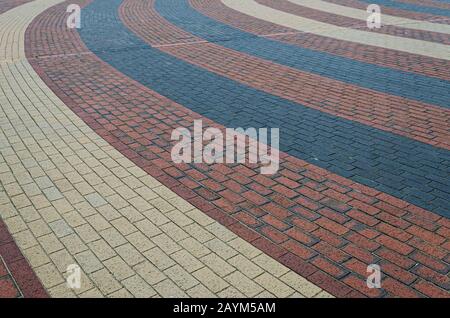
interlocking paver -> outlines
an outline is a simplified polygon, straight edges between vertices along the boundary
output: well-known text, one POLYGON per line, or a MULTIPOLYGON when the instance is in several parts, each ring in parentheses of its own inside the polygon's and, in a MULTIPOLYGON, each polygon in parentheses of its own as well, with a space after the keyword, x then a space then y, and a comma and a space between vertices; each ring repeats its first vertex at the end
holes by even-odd
MULTIPOLYGON (((333 14, 308 10, 300 12, 293 1, 256 0, 247 2, 274 13, 269 22, 233 12, 218 0, 163 1, 157 0, 91 0, 81 4, 86 24, 79 30, 66 30, 63 0, 35 0, 2 13, 0 4, 0 32, 14 39, 0 46, 1 89, 3 93, 1 116, 0 214, 9 231, 6 244, 0 244, 0 254, 19 260, 21 252, 2 252, 13 238, 51 297, 295 297, 444 295, 448 288, 449 255, 446 203, 447 181, 438 175, 447 170, 447 110, 446 75, 441 71, 446 62, 380 47, 389 59, 381 62, 377 51, 364 56, 366 40, 348 46, 362 49, 354 57, 322 46, 321 35, 306 34, 305 39, 316 39, 317 44, 309 44, 275 24, 287 8, 293 8, 292 28, 305 18, 322 20, 333 14), (278 174, 271 176, 259 175, 256 167, 244 165, 175 165, 170 159, 170 130, 203 116, 212 126, 264 124, 279 125, 291 136, 282 138, 282 160, 278 174), (385 268, 385 286, 379 293, 370 293, 363 287, 366 263, 377 261, 385 268), (65 283, 69 264, 81 266, 81 290, 70 290, 65 283), (154 61, 152 73, 146 74, 146 64, 136 67, 144 57, 154 61), (288 53, 309 53, 307 63, 288 53), (354 95, 363 106, 348 108, 354 95), (305 132, 303 142, 291 137, 298 131, 305 132), (107 41, 106 28, 115 35, 115 42, 107 41), (409 59, 420 63, 405 72, 409 59), (279 35, 264 35, 269 29, 281 31, 279 35), (181 43, 202 39, 213 43, 181 43), (433 93, 420 90, 427 85, 433 86, 433 93), (297 92, 303 86, 312 90, 306 94, 297 92), (377 107, 365 112, 371 99, 377 107), (315 88, 314 80, 324 83, 324 88, 315 88), (242 25, 240 32, 227 24, 242 25), (333 72, 319 63, 335 66, 333 72), (129 51, 133 43, 143 48, 129 51), (404 88, 413 83, 421 89, 404 88), (237 18, 231 23, 225 13, 237 18), (367 78, 381 78, 371 84, 367 78), (128 26, 132 32, 119 33, 128 26)), ((404 37, 400 25, 382 31, 400 39, 390 45, 402 46, 413 38, 447 51, 446 35, 423 29, 436 27, 434 22, 418 24, 419 32, 404 37)), ((353 18, 335 16, 325 24, 345 27, 353 18)), ((367 33, 353 28, 346 36, 367 33)), ((7 284, 8 295, 20 296, 7 284)), ((382 36, 371 32, 370 41, 382 36)), ((432 50, 425 55, 439 54, 432 50)))

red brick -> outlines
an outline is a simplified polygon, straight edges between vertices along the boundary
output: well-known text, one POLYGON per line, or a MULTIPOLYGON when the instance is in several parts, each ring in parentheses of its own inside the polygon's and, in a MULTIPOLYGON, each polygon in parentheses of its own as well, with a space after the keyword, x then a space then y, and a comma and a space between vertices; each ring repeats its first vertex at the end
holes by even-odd
POLYGON ((309 261, 305 261, 296 255, 290 252, 287 253, 280 257, 279 262, 291 269, 300 275, 304 277, 308 277, 314 273, 318 271, 318 270, 315 266, 311 265, 309 261))
POLYGON ((267 214, 262 217, 262 219, 263 221, 277 229, 281 231, 283 231, 290 227, 291 226, 282 221, 276 218, 269 214, 267 214))
POLYGON ((412 239, 408 241, 408 244, 420 250, 426 254, 428 254, 434 257, 439 259, 443 259, 447 256, 448 252, 444 249, 438 246, 432 245, 424 241, 420 238, 416 237, 413 237, 412 239))
POLYGON ((380 265, 382 273, 386 274, 399 281, 407 285, 409 285, 417 279, 417 276, 402 268, 396 265, 386 261, 382 261, 379 265, 380 265))
POLYGON ((382 296, 383 294, 382 290, 377 288, 368 288, 366 280, 364 280, 354 275, 349 275, 343 279, 343 282, 349 286, 357 290, 363 294, 369 297, 374 298, 378 298, 382 296))
POLYGON ((356 258, 369 264, 375 263, 376 259, 376 257, 371 253, 365 249, 363 249, 351 243, 348 243, 343 249, 343 251, 352 256, 356 258))
POLYGON ((305 186, 304 186, 300 188, 296 191, 308 198, 314 200, 312 201, 317 201, 321 200, 324 196, 318 192, 309 188, 305 186))
POLYGON ((288 236, 273 228, 273 227, 268 226, 264 226, 259 229, 259 230, 264 236, 269 238, 270 239, 274 242, 278 244, 280 244, 288 240, 289 239, 288 236))
POLYGON ((403 255, 407 255, 411 253, 411 252, 415 249, 410 246, 395 239, 385 235, 381 235, 375 239, 377 242, 399 253, 403 255))
POLYGON ((404 231, 400 229, 383 222, 379 223, 375 227, 378 231, 403 242, 405 242, 410 239, 412 235, 407 233, 404 231))
POLYGON ((446 275, 443 275, 423 265, 419 265, 415 267, 414 266, 413 271, 414 273, 420 276, 426 280, 431 282, 438 286, 448 290, 450 290, 450 277, 446 275))
POLYGON ((380 222, 379 221, 379 220, 369 215, 354 209, 352 209, 346 213, 346 215, 361 222, 370 226, 373 226, 380 222))
POLYGON ((370 215, 375 215, 381 211, 373 205, 369 205, 365 203, 355 199, 354 199, 349 202, 348 201, 348 205, 352 206, 352 207, 357 209, 370 215))
POLYGON ((384 247, 379 249, 374 253, 380 257, 389 261, 405 269, 409 269, 417 263, 415 262, 409 258, 402 255, 387 248, 384 247))
POLYGON ((419 263, 423 264, 432 269, 443 274, 447 274, 450 270, 450 265, 429 256, 419 251, 415 251, 410 257, 419 263))
POLYGON ((258 205, 262 205, 268 202, 268 200, 264 197, 260 195, 255 192, 251 191, 247 191, 242 194, 243 197, 252 202, 258 205))
POLYGON ((353 232, 352 232, 345 236, 345 239, 352 242, 358 246, 364 249, 366 249, 370 251, 373 251, 380 247, 380 246, 381 245, 374 241, 370 240, 363 236, 357 233, 353 232))
POLYGON ((450 298, 450 294, 449 292, 438 287, 429 282, 425 281, 421 279, 413 285, 414 288, 423 294, 430 297, 435 298, 450 298))
POLYGON ((403 219, 400 218, 388 213, 384 212, 380 212, 377 216, 378 219, 387 223, 391 225, 399 228, 404 229, 411 225, 411 224, 403 219))
POLYGON ((256 227, 261 225, 261 222, 252 216, 244 212, 239 212, 235 214, 234 213, 234 217, 241 222, 250 227, 256 227))
POLYGON ((318 209, 318 213, 340 224, 343 224, 349 220, 349 219, 345 214, 339 213, 335 211, 328 208, 323 208, 319 210, 318 209))
POLYGON ((262 207, 263 209, 264 210, 271 214, 275 217, 281 220, 283 220, 292 215, 292 213, 287 210, 286 209, 274 204, 274 203, 269 202, 271 203, 268 203, 262 207))
POLYGON ((286 186, 291 189, 294 189, 300 186, 300 184, 294 181, 289 179, 289 178, 284 177, 280 177, 274 180, 278 182, 279 183, 284 184, 286 186))
POLYGON ((317 251, 328 258, 338 263, 342 263, 352 257, 349 255, 341 250, 334 247, 323 241, 320 241, 320 242, 314 245, 313 248, 316 252, 317 251))
POLYGON ((348 271, 343 269, 343 268, 332 262, 322 257, 319 256, 314 258, 311 262, 314 265, 323 271, 334 277, 339 279, 348 274, 348 271))
POLYGON ((10 276, 5 276, 1 278, 0 279, 0 298, 16 298, 20 296, 20 294, 13 281, 10 276))
POLYGON ((322 228, 320 228, 315 231, 312 234, 316 237, 322 240, 335 247, 340 247, 346 244, 346 242, 342 237, 338 236, 331 232, 322 228))
POLYGON ((410 227, 405 230, 417 237, 419 237, 428 242, 434 244, 438 245, 444 242, 445 238, 439 235, 433 233, 417 226, 414 225, 410 227))
POLYGON ((349 231, 349 229, 325 217, 322 217, 318 219, 314 222, 322 227, 338 235, 343 235, 349 231))
POLYGON ((317 271, 308 277, 308 280, 320 287, 331 294, 337 297, 344 297, 352 291, 352 288, 335 279, 331 276, 321 271, 317 271))
POLYGON ((272 190, 277 192, 291 199, 297 196, 298 195, 297 192, 294 191, 280 184, 278 184, 274 186, 273 185, 272 190))
POLYGON ((254 246, 273 258, 277 259, 288 252, 283 248, 278 245, 273 243, 266 238, 261 237, 251 242, 254 246))
POLYGON ((391 278, 388 277, 382 280, 382 288, 386 291, 391 295, 393 296, 405 298, 419 298, 423 296, 417 292, 413 289, 391 278))
POLYGON ((309 248, 301 244, 296 242, 293 240, 288 240, 282 244, 283 247, 290 252, 298 256, 304 260, 308 260, 318 254, 317 253, 309 248))
POLYGON ((286 231, 285 233, 295 240, 306 245, 310 246, 316 243, 318 241, 311 236, 305 233, 297 228, 293 227, 286 231))
POLYGON ((303 230, 308 232, 312 232, 320 227, 317 226, 317 225, 312 222, 309 221, 298 217, 293 217, 291 220, 292 224, 293 224, 303 230))

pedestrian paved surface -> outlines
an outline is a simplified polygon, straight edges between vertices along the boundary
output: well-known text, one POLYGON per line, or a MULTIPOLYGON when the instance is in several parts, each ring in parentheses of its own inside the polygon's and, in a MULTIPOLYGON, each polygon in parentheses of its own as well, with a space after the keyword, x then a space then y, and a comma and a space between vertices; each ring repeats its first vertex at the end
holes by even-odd
POLYGON ((366 29, 364 17, 367 1, 341 0, 308 1, 284 0, 40 0, 28 1, 6 0, 0 4, 0 150, 0 297, 449 297, 450 285, 450 28, 450 2, 432 0, 370 1, 380 5, 388 24, 377 30, 366 29), (176 163, 171 159, 172 131, 179 127, 192 128, 194 120, 203 119, 203 125, 223 130, 227 127, 280 127, 280 170, 274 175, 262 175, 257 164, 176 163), (378 264, 382 272, 381 288, 367 288, 366 279, 369 264, 378 264), (67 5, 81 5, 81 29, 67 28, 67 5), (74 263, 81 267, 81 288, 69 288, 66 280, 74 263))

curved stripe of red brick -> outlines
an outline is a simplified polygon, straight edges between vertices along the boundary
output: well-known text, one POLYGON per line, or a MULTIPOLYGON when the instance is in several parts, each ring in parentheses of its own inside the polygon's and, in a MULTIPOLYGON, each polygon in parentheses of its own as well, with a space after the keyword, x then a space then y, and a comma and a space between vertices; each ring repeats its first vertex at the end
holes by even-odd
POLYGON ((9 232, 5 223, 0 218, 0 298, 11 297, 43 298, 49 297, 46 292, 41 283, 22 254, 9 232))
POLYGON ((207 126, 223 128, 212 122, 133 81, 87 52, 77 33, 64 28, 63 5, 51 8, 35 19, 26 32, 27 53, 34 68, 47 84, 70 108, 107 141, 142 168, 191 203, 261 250, 336 296, 362 296, 361 292, 369 296, 447 296, 450 253, 450 220, 444 218, 364 186, 357 184, 282 153, 280 174, 271 177, 259 175, 257 167, 245 165, 202 164, 190 165, 173 165, 170 156, 171 143, 170 136, 173 129, 181 126, 191 127, 194 119, 202 118, 207 126), (380 262, 385 269, 384 290, 368 290, 365 286, 365 268, 370 262, 380 262), (53 54, 52 59, 35 57, 39 53, 53 54), (43 47, 50 50, 44 53, 43 47))
POLYGON ((436 2, 438 1, 428 0, 397 0, 400 2, 413 4, 426 6, 431 7, 446 9, 450 9, 450 3, 436 2))
POLYGON ((443 127, 450 127, 450 110, 362 88, 291 68, 229 49, 213 43, 197 43, 203 40, 171 24, 160 16, 153 8, 154 0, 125 0, 120 8, 120 15, 125 24, 145 41, 163 51, 188 62, 250 86, 318 110, 384 130, 415 139, 419 141, 450 150, 450 132, 443 127), (166 43, 181 44, 186 41, 195 42, 195 45, 165 45, 166 43), (318 82, 322 84, 314 86, 310 84, 318 82), (342 92, 352 92, 346 95, 342 92))
POLYGON ((256 2, 271 8, 311 19, 316 20, 321 22, 354 29, 361 29, 366 32, 369 32, 385 34, 396 36, 440 43, 445 44, 450 44, 450 35, 448 34, 433 32, 411 29, 399 26, 385 25, 381 28, 371 30, 367 28, 366 21, 351 18, 343 16, 337 14, 333 14, 313 9, 290 2, 286 0, 279 0, 275 1, 271 0, 256 0, 256 2))
POLYGON ((299 33, 292 29, 287 28, 243 14, 231 9, 223 4, 220 0, 190 0, 192 6, 200 12, 212 18, 248 32, 263 36, 268 36, 272 39, 298 46, 314 50, 322 51, 360 61, 409 72, 413 72, 446 80, 450 80, 450 61, 441 60, 429 57, 376 47, 345 41, 330 38, 307 33, 299 33))
MULTIPOLYGON (((415 12, 388 7, 380 5, 381 9, 381 12, 390 15, 419 20, 430 21, 436 22, 444 24, 450 24, 450 18, 445 16, 439 16, 425 13, 415 12)), ((337 4, 346 6, 360 9, 365 11, 368 7, 369 3, 356 0, 323 0, 325 1, 337 4)))
POLYGON ((0 14, 1 14, 9 10, 26 3, 31 1, 33 0, 2 0, 0 3, 0 14))

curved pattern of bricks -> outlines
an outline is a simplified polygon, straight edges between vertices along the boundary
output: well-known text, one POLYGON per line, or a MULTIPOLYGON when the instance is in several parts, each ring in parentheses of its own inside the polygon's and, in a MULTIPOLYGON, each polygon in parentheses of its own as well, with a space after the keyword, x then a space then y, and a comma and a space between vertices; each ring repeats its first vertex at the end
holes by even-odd
POLYGON ((371 30, 367 28, 367 23, 364 21, 342 16, 338 14, 333 14, 313 9, 290 2, 287 0, 274 1, 268 0, 256 0, 256 2, 272 8, 299 16, 329 24, 337 25, 342 27, 358 29, 368 32, 375 32, 381 34, 386 34, 395 36, 422 40, 435 42, 443 44, 450 44, 450 34, 448 34, 410 29, 406 26, 383 25, 383 27, 379 29, 375 29, 371 30))
MULTIPOLYGON (((430 14, 418 12, 409 11, 390 7, 382 6, 381 4, 381 11, 385 13, 390 15, 403 17, 413 19, 429 21, 432 21, 437 23, 450 24, 450 18, 443 16, 438 16, 430 14)), ((363 1, 355 0, 323 0, 325 1, 338 4, 365 10, 367 9, 368 3, 363 1)))
MULTIPOLYGON (((367 11, 351 7, 336 4, 320 0, 288 0, 286 1, 320 11, 352 18, 366 23, 368 16, 367 11)), ((411 29, 429 32, 450 34, 450 25, 443 24, 404 18, 396 16, 392 16, 382 12, 382 17, 381 21, 383 26, 390 26, 388 25, 404 27, 411 29)))
POLYGON ((414 12, 430 14, 430 15, 437 16, 450 17, 450 10, 439 8, 429 7, 424 4, 419 5, 407 3, 403 3, 399 1, 393 0, 359 0, 360 2, 367 3, 367 5, 372 4, 377 4, 386 8, 392 8, 397 9, 414 12))
POLYGON ((1 14, 13 8, 31 1, 33 0, 2 0, 1 4, 0 5, 0 14, 1 14))
MULTIPOLYGON (((83 40, 101 57, 129 76, 181 104, 225 126, 260 127, 262 122, 281 127, 283 136, 280 140, 280 149, 291 155, 355 181, 445 216, 449 216, 448 201, 450 181, 445 178, 450 162, 450 152, 367 126, 305 107, 241 84, 203 69, 198 68, 149 46, 139 38, 127 32, 116 16, 115 8, 109 8, 109 15, 115 15, 114 19, 105 20, 97 17, 97 12, 106 9, 103 2, 97 2, 84 13, 91 22, 82 30, 83 40), (114 29, 117 35, 113 44, 115 49, 109 53, 103 47, 98 47, 98 30, 102 30, 104 38, 109 29, 114 29), (125 44, 143 48, 126 59, 124 54, 116 50, 125 44), (221 88, 224 102, 212 99, 218 93, 211 81, 221 88), (386 147, 391 147, 395 147, 395 159, 386 147), (363 149, 370 134, 371 145, 363 149), (412 161, 416 165, 413 172, 409 167, 412 161), (366 157, 373 153, 373 149, 377 149, 375 156, 366 157), (148 59, 156 62, 150 67, 148 59), (340 145, 350 145, 343 150, 340 145), (415 144, 405 149, 406 144, 415 144), (195 98, 190 98, 196 90, 195 98), (422 181, 418 183, 417 174, 422 181), (162 76, 167 79, 161 81, 162 76)), ((155 1, 155 8, 164 18, 178 26, 203 38, 214 40, 228 38, 220 45, 273 61, 318 73, 324 71, 328 77, 333 77, 332 73, 340 73, 339 80, 345 75, 354 83, 353 70, 349 72, 348 59, 329 59, 330 55, 317 55, 308 51, 301 51, 292 46, 253 36, 203 16, 191 8, 185 0, 175 1, 155 1)), ((371 86, 380 87, 384 79, 390 78, 386 69, 376 75, 378 70, 374 65, 358 65, 367 68, 371 86)), ((406 86, 396 88, 392 85, 391 90, 404 92, 407 87, 420 94, 427 94, 428 90, 421 91, 417 86, 406 86)), ((441 95, 444 108, 448 105, 448 98, 441 95)), ((422 82, 432 86, 428 78, 422 78, 422 82)), ((115 6, 119 5, 121 1, 115 1, 115 6)), ((441 82, 444 86, 450 82, 441 82)))
POLYGON ((222 47, 213 43, 197 43, 203 40, 172 25, 158 15, 153 9, 154 1, 138 0, 126 0, 122 6, 121 13, 125 22, 133 31, 150 44, 163 51, 194 64, 235 80, 267 92, 322 111, 405 136, 446 149, 450 149, 450 133, 441 128, 450 126, 450 111, 424 104, 372 91, 325 78, 273 63, 222 47), (352 91, 353 99, 348 101, 344 91, 352 91), (320 88, 315 86, 308 90, 310 83, 321 82, 320 88), (168 44, 186 44, 187 39, 196 45, 165 45, 168 44), (422 113, 426 109, 422 116, 418 117, 417 113, 422 113), (336 90, 336 94, 331 95, 332 90, 336 90), (369 103, 367 96, 371 96, 369 103), (332 101, 331 104, 324 101, 332 101))
POLYGON ((424 5, 430 7, 440 8, 445 9, 449 9, 450 11, 450 3, 445 3, 437 1, 431 0, 397 0, 400 2, 413 4, 420 5, 424 5))
MULTIPOLYGON (((29 56, 36 56, 37 51, 45 54, 41 47, 49 48, 54 56, 52 62, 39 58, 30 60, 48 85, 64 99, 66 104, 115 147, 151 174, 206 213, 219 220, 248 241, 322 287, 339 296, 359 296, 357 289, 376 297, 379 293, 367 290, 363 279, 366 263, 382 258, 390 273, 384 282, 387 295, 417 295, 417 291, 429 296, 446 294, 437 284, 447 288, 443 272, 448 273, 448 220, 386 195, 336 176, 299 160, 283 155, 281 174, 268 178, 257 174, 253 167, 214 165, 171 165, 170 160, 170 133, 174 127, 189 126, 199 116, 175 104, 122 76, 89 54, 74 56, 57 57, 59 53, 71 53, 71 48, 80 47, 72 53, 82 52, 86 50, 75 34, 62 28, 61 18, 55 8, 34 21, 27 34, 29 56), (355 207, 345 213, 338 213, 322 205, 341 200, 355 207), (331 276, 344 277, 345 285, 331 276), (49 31, 52 36, 40 33, 39 29, 49 31), (409 277, 397 277, 397 270, 409 277), (272 238, 275 243, 270 243, 264 236, 272 238), (129 96, 125 99, 121 97, 125 91, 129 96), (302 258, 309 259, 312 264, 305 263, 302 258), (417 264, 413 273, 407 271, 417 264), (234 206, 228 199, 235 200, 234 206)), ((206 121, 208 125, 216 126, 211 121, 206 121)))
POLYGON ((245 15, 229 8, 223 4, 220 0, 191 0, 191 4, 200 12, 208 16, 217 20, 248 32, 297 46, 325 52, 353 59, 358 61, 365 62, 400 70, 405 71, 413 72, 446 80, 450 80, 449 65, 448 61, 438 60, 418 55, 409 54, 402 52, 377 48, 351 42, 341 41, 312 34, 299 33, 294 30, 277 25, 245 15))
MULTIPOLYGON (((17 43, 18 50, 10 51, 1 57, 8 61, 1 65, 2 81, 0 87, 5 96, 0 114, 2 155, 2 168, 0 179, 3 184, 0 211, 2 218, 50 295, 56 297, 94 297, 98 296, 121 297, 217 297, 270 297, 330 297, 330 295, 272 259, 199 211, 139 168, 100 137, 78 117, 45 85, 26 60, 23 51, 24 30, 32 18, 61 0, 38 0, 11 11, 11 18, 22 17, 6 28, 0 23, 2 34, 11 37, 12 43, 17 43), (69 290, 65 280, 67 265, 78 263, 82 270, 81 289, 69 290)), ((66 3, 55 7, 57 16, 65 18, 66 3)), ((65 27, 65 19, 58 19, 59 27, 65 27)), ((42 59, 56 61, 58 57, 46 56, 42 59)), ((48 29, 40 29, 43 35, 48 29)))

